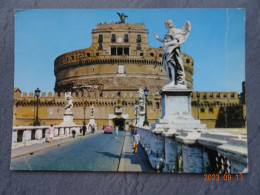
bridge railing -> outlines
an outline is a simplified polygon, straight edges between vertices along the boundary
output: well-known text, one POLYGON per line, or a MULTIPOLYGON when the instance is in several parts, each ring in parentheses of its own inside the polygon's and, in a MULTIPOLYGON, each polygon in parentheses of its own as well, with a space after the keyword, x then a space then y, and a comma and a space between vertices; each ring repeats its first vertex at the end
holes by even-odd
POLYGON ((246 129, 200 129, 194 130, 184 129, 180 130, 176 129, 163 129, 160 131, 154 131, 149 128, 139 127, 135 127, 139 132, 141 139, 141 143, 147 153, 151 166, 156 169, 166 172, 202 173, 217 173, 221 174, 226 173, 244 173, 248 171, 248 161, 247 142, 246 129))
MULTIPOLYGON (((49 131, 50 126, 20 126, 16 127, 13 127, 12 136, 12 149, 13 149, 34 144, 46 142, 48 140, 49 136, 48 129, 49 131)), ((81 126, 79 125, 62 126, 58 125, 59 126, 54 126, 54 133, 53 140, 61 139, 63 138, 72 137, 72 131, 75 130, 76 134, 76 136, 80 135, 80 130, 81 126)))

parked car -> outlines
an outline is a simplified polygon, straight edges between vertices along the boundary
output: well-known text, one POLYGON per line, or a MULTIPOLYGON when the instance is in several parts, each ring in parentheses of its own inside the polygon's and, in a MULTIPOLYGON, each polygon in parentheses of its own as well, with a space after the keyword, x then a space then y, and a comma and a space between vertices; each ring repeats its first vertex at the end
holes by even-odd
POLYGON ((110 125, 105 125, 104 128, 104 133, 111 133, 111 135, 113 131, 113 127, 110 125))

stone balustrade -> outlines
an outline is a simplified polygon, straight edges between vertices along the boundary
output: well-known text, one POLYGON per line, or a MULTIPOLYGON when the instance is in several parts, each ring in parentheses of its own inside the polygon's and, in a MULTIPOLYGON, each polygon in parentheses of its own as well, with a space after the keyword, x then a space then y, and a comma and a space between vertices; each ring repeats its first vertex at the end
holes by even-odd
POLYGON ((134 127, 139 132, 141 139, 141 143, 147 153, 151 166, 159 171, 179 173, 179 172, 190 173, 246 173, 248 170, 247 140, 246 129, 195 129, 197 130, 184 129, 180 130, 163 128, 158 130, 151 130, 154 128, 146 127, 134 127))
MULTIPOLYGON (((48 130, 50 126, 19 126, 17 127, 13 127, 12 136, 12 149, 18 148, 20 147, 27 146, 39 143, 43 143, 43 142, 47 141, 48 137, 49 137, 48 130)), ((60 126, 62 125, 56 125, 58 126, 54 126, 54 135, 53 140, 55 140, 65 138, 72 137, 72 131, 75 130, 76 134, 77 135, 75 136, 80 135, 80 130, 81 126, 79 125, 73 125, 67 126, 69 125, 60 126)))

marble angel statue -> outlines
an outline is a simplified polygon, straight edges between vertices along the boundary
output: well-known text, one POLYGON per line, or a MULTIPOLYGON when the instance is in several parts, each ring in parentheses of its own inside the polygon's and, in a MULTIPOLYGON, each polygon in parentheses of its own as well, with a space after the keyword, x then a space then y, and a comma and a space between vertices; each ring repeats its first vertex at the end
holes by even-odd
POLYGON ((173 21, 169 19, 165 21, 165 27, 169 30, 166 34, 163 39, 160 39, 157 34, 157 33, 154 32, 155 38, 161 42, 162 42, 162 61, 163 67, 167 74, 169 79, 169 84, 163 87, 169 88, 168 87, 187 89, 185 78, 185 73, 180 46, 182 44, 186 41, 189 35, 191 29, 191 25, 189 21, 185 22, 183 27, 179 29, 174 26, 173 21))

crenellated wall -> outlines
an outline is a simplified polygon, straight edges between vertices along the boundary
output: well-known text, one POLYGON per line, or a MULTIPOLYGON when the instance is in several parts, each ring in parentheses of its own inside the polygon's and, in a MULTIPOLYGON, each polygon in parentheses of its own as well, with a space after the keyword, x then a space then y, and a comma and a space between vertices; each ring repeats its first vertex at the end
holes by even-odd
MULTIPOLYGON (((233 92, 192 92, 192 116, 196 119, 200 119, 202 124, 206 124, 208 128, 223 127, 246 127, 246 106, 239 103, 238 93, 233 92)), ((91 90, 80 92, 72 92, 74 106, 72 109, 74 116, 75 123, 81 125, 84 118, 84 112, 83 108, 86 107, 85 119, 88 121, 90 117, 90 105, 94 105, 96 110, 95 115, 99 129, 103 127, 103 125, 109 124, 109 115, 115 113, 115 107, 118 106, 122 107, 122 114, 126 114, 129 116, 126 120, 130 125, 135 120, 134 109, 135 104, 138 97, 138 92, 135 90, 125 90, 123 89, 119 91, 111 90, 103 90, 102 92, 98 92, 95 90, 91 90)), ((66 103, 63 92, 48 93, 42 92, 40 96, 39 107, 39 118, 41 123, 46 125, 55 124, 59 124, 63 121, 64 108, 66 103)), ((14 113, 13 122, 14 126, 19 125, 32 125, 35 118, 36 102, 32 92, 27 93, 23 93, 17 88, 14 89, 14 113)), ((161 117, 161 96, 155 93, 148 96, 148 120, 152 123, 161 117)), ((116 115, 114 116, 121 117, 116 115)))
MULTIPOLYGON (((90 118, 90 107, 92 104, 95 108, 94 116, 97 124, 100 129, 105 125, 109 124, 109 115, 111 114, 115 114, 115 107, 119 106, 122 108, 122 112, 120 115, 116 114, 115 117, 122 118, 122 116, 129 125, 135 118, 134 111, 134 107, 139 94, 135 91, 121 91, 120 98, 116 92, 110 91, 104 91, 101 97, 93 91, 84 91, 84 93, 78 93, 74 92, 72 93, 73 99, 73 106, 72 111, 74 115, 74 122, 79 125, 81 125, 84 118, 84 107, 86 107, 85 116, 86 122, 88 122, 90 118), (127 115, 127 117, 123 117, 122 115, 127 115)), ((52 95, 49 93, 48 97, 43 91, 39 98, 39 119, 42 125, 48 125, 52 124, 59 125, 62 121, 66 103, 63 92, 54 94, 52 95)), ((13 126, 22 126, 31 125, 35 119, 36 105, 36 98, 30 96, 26 93, 21 93, 20 90, 16 90, 15 94, 14 103, 14 115, 13 126)), ((152 98, 148 98, 148 108, 150 111, 148 115, 150 122, 154 122, 158 118, 160 117, 161 113, 160 107, 157 107, 157 104, 159 104, 160 100, 157 95, 153 95, 152 98)))

